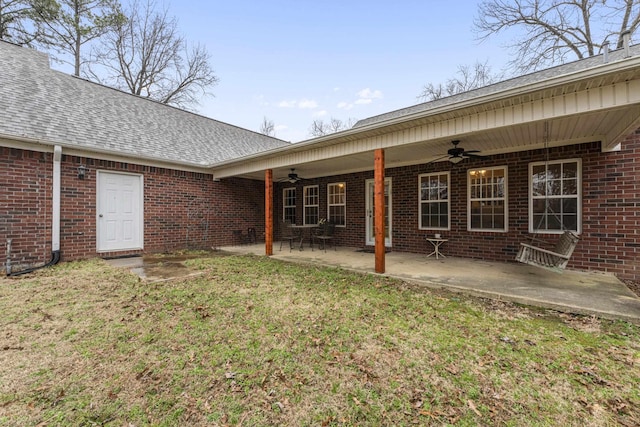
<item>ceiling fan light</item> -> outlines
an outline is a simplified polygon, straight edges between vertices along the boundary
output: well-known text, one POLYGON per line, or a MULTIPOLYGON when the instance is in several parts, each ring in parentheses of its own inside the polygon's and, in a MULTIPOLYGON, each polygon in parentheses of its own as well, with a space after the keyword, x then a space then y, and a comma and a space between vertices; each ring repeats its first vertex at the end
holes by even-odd
POLYGON ((449 158, 449 160, 452 164, 456 164, 463 160, 463 158, 459 156, 453 156, 449 158))

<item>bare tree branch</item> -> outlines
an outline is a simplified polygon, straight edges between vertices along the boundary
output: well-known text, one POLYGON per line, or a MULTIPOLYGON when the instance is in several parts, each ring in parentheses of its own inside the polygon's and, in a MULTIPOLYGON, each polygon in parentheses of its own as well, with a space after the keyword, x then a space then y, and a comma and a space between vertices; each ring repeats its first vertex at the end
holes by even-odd
POLYGON ((506 46, 515 53, 515 57, 510 63, 511 68, 518 73, 529 72, 556 64, 591 56, 599 53, 603 45, 609 38, 616 37, 617 46, 621 48, 621 33, 627 30, 635 32, 640 24, 640 3, 636 0, 486 0, 479 4, 478 16, 473 24, 480 40, 485 40, 496 34, 512 29, 522 30, 522 34, 506 46))
POLYGON ((266 118, 265 116, 262 123, 260 127, 260 133, 264 134, 265 135, 275 137, 275 125, 273 121, 266 118))
MULTIPOLYGON (((143 7, 136 2, 132 3, 131 8, 127 13, 128 17, 127 21, 118 26, 116 32, 106 37, 102 47, 95 52, 95 62, 105 70, 106 77, 100 79, 104 83, 140 96, 151 98, 159 102, 185 108, 197 105, 200 98, 211 94, 208 90, 217 84, 218 79, 210 65, 210 55, 202 45, 196 45, 189 49, 185 40, 178 30, 177 19, 169 16, 167 10, 157 11, 153 1, 148 1, 143 7)), ((101 74, 94 65, 92 72, 93 78, 99 78, 101 74)))
POLYGON ((341 131, 347 130, 353 127, 356 121, 352 118, 349 118, 347 122, 343 122, 343 121, 332 117, 327 123, 321 119, 317 119, 313 121, 309 130, 310 136, 317 137, 322 136, 341 131))
POLYGON ((33 0, 34 10, 44 28, 44 36, 41 42, 44 46, 53 48, 63 55, 68 54, 72 56, 72 61, 61 60, 74 65, 74 75, 79 76, 81 71, 81 66, 85 62, 80 51, 84 45, 112 31, 114 25, 121 23, 125 19, 120 8, 119 0, 33 0))
POLYGON ((37 12, 37 7, 45 18, 52 19, 52 13, 57 12, 56 5, 53 1, 47 0, 34 1, 24 0, 0 0, 0 39, 21 45, 30 45, 43 39, 42 28, 42 20, 37 12))
POLYGON ((430 83, 424 86, 422 91, 417 98, 422 101, 431 101, 471 90, 488 85, 502 78, 502 75, 493 74, 490 67, 486 61, 485 63, 477 62, 471 66, 464 65, 458 66, 457 77, 448 80, 445 84, 440 83, 436 85, 430 83))

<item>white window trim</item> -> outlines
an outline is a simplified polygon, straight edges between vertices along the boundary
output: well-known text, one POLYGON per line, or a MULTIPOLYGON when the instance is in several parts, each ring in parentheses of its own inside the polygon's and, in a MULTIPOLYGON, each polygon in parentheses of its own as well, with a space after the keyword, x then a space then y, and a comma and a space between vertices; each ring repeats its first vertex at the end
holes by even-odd
POLYGON ((346 189, 346 182, 336 182, 332 183, 327 183, 327 221, 330 221, 329 215, 330 211, 330 207, 335 206, 341 206, 344 208, 344 212, 345 224, 343 225, 336 225, 336 227, 346 227, 347 220, 347 216, 346 214, 347 210, 346 189), (330 197, 331 196, 330 189, 332 186, 338 186, 342 184, 344 188, 344 203, 336 204, 330 204, 330 197))
POLYGON ((535 227, 533 223, 533 190, 532 186, 533 170, 534 166, 566 163, 575 162, 577 163, 577 225, 577 233, 582 235, 582 205, 583 201, 582 192, 582 158, 572 158, 570 159, 562 159, 550 161, 533 162, 529 163, 528 174, 528 191, 529 195, 528 199, 529 229, 529 233, 554 235, 561 234, 565 231, 561 230, 535 230, 535 227))
POLYGON ((418 179, 417 183, 418 187, 418 230, 433 230, 450 231, 451 227, 451 190, 450 171, 443 171, 441 172, 427 173, 418 175, 418 179), (446 198, 448 209, 448 222, 446 227, 427 227, 422 225, 422 213, 421 209, 423 203, 428 203, 434 201, 423 201, 421 198, 421 180, 423 177, 436 176, 441 175, 447 175, 447 200, 446 198))
POLYGON ((467 231, 474 232, 500 233, 504 233, 508 232, 509 216, 508 217, 509 212, 508 205, 509 207, 508 192, 508 166, 506 165, 482 168, 471 168, 467 170, 467 231), (471 226, 471 176, 470 172, 483 170, 487 171, 492 170, 498 170, 500 169, 504 170, 504 178, 505 182, 504 187, 504 229, 473 229, 471 226))
POLYGON ((318 210, 318 218, 319 216, 319 205, 320 201, 319 186, 317 185, 311 185, 309 186, 304 186, 303 189, 303 225, 307 225, 306 219, 307 219, 306 211, 307 207, 316 207, 318 210), (316 188, 317 192, 318 204, 310 205, 307 204, 306 190, 309 188, 316 188))
MULTIPOLYGON (((283 188, 283 194, 282 192, 283 201, 282 220, 284 221, 286 217, 285 214, 287 206, 288 207, 293 207, 295 212, 297 203, 291 206, 286 204, 287 199, 286 194, 289 190, 294 190, 294 192, 296 191, 296 187, 286 187, 288 188, 283 188)), ((296 197, 297 199, 297 194, 296 197)))

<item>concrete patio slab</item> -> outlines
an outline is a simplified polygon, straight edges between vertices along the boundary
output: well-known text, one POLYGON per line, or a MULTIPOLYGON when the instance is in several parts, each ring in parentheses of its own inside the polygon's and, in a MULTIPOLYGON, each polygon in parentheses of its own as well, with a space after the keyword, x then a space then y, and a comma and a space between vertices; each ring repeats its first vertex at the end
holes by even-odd
MULTIPOLYGON (((629 321, 640 325, 640 299, 613 275, 564 270, 556 272, 514 262, 510 263, 491 262, 472 259, 446 257, 438 260, 419 254, 388 252, 386 256, 386 275, 431 287, 448 289, 473 295, 504 300, 571 313, 593 315, 604 318, 629 321)), ((374 274, 374 254, 360 251, 354 248, 338 247, 335 251, 330 247, 326 252, 317 249, 313 251, 307 246, 303 250, 284 248, 280 252, 278 244, 274 244, 274 259, 340 267, 345 269, 374 274)), ((224 247, 220 249, 228 252, 261 255, 265 255, 264 244, 224 247)))

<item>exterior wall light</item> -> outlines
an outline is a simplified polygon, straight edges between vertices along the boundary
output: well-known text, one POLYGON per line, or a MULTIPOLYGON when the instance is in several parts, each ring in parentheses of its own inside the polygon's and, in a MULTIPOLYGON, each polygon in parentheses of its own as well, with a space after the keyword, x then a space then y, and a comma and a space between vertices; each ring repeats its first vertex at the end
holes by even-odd
POLYGON ((82 164, 77 168, 78 178, 82 180, 85 179, 87 171, 87 168, 83 165, 82 164))

